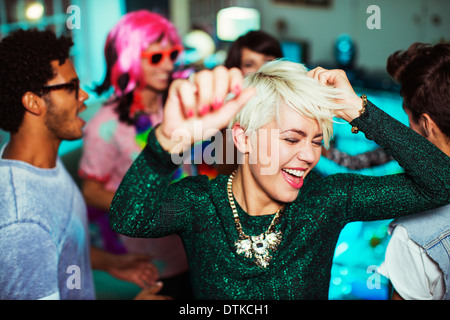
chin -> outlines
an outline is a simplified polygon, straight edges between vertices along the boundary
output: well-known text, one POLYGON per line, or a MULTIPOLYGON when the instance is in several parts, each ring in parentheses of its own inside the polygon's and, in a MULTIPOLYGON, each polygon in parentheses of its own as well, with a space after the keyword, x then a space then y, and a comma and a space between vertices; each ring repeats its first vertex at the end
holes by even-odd
POLYGON ((156 91, 163 91, 167 89, 169 85, 169 79, 165 80, 162 80, 161 79, 157 80, 150 81, 147 83, 147 87, 152 89, 156 91))
POLYGON ((282 203, 290 203, 296 200, 298 196, 299 192, 299 190, 295 191, 284 192, 279 194, 278 193, 277 200, 278 201, 282 203))
POLYGON ((79 131, 74 131, 70 133, 67 133, 63 138, 63 140, 69 141, 73 141, 81 139, 83 136, 83 131, 81 130, 79 131))
POLYGON ((68 141, 75 141, 80 139, 84 136, 82 135, 78 135, 76 136, 75 135, 71 136, 65 137, 61 140, 68 141))

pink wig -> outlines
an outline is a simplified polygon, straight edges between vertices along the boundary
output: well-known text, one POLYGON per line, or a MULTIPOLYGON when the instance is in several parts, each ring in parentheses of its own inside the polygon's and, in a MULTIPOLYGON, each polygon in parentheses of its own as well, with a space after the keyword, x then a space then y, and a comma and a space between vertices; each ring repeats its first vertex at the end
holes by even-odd
POLYGON ((108 48, 114 48, 117 59, 111 67, 110 74, 110 82, 117 96, 121 96, 135 90, 138 86, 142 85, 141 53, 152 43, 159 42, 163 45, 170 43, 173 45, 181 45, 182 43, 177 31, 173 24, 165 18, 155 13, 150 12, 146 10, 138 10, 140 11, 131 12, 122 17, 108 35, 105 47, 105 54, 108 55, 108 48), (125 88, 120 86, 119 82, 123 75, 128 75, 128 80, 125 88))

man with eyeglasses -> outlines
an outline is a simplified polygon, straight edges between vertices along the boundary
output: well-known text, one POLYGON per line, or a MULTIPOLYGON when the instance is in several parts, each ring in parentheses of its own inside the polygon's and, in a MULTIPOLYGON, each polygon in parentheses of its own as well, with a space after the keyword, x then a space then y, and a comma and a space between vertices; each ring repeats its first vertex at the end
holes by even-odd
POLYGON ((71 39, 63 36, 58 38, 51 31, 19 30, 0 41, 0 128, 10 133, 10 142, 0 149, 0 299, 18 300, 53 299, 96 299, 91 267, 107 271, 119 279, 130 281, 144 288, 150 286, 148 290, 142 291, 137 298, 153 298, 160 287, 156 286, 157 272, 147 256, 133 255, 117 256, 89 247, 86 207, 83 197, 57 155, 61 140, 76 140, 82 137, 85 121, 78 116, 86 109, 85 102, 90 96, 80 88, 78 76, 68 53, 73 44, 71 39))

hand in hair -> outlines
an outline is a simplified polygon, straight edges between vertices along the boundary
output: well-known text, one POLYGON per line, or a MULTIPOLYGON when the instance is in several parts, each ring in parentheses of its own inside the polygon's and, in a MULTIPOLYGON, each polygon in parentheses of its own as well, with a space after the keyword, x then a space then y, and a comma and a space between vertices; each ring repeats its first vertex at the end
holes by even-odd
POLYGON ((356 95, 346 75, 345 71, 337 69, 329 70, 325 69, 321 67, 317 67, 317 68, 310 70, 307 75, 317 80, 321 83, 325 85, 330 85, 342 90, 341 97, 343 97, 335 102, 347 106, 347 108, 338 110, 334 112, 336 116, 349 122, 356 118, 360 116, 359 111, 362 109, 363 103, 362 99, 356 95))
POLYGON ((170 153, 181 153, 195 143, 209 138, 220 130, 226 127, 230 121, 236 114, 256 92, 253 88, 243 88, 243 75, 238 69, 228 69, 221 66, 211 70, 204 70, 194 75, 190 80, 175 80, 169 88, 169 95, 164 110, 164 118, 162 124, 156 128, 155 134, 162 147, 170 153), (225 102, 226 97, 232 92, 235 97, 225 102))

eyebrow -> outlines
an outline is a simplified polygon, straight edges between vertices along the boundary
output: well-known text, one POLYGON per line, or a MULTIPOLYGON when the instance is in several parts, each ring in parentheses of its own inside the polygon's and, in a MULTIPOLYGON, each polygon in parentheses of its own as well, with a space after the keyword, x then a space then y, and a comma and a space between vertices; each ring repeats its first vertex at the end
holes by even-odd
MULTIPOLYGON (((307 135, 307 133, 302 130, 298 129, 289 129, 281 132, 281 134, 283 134, 287 132, 293 132, 298 134, 303 137, 306 137, 307 135)), ((323 138, 323 133, 319 133, 312 138, 314 139, 319 138, 323 138)))

